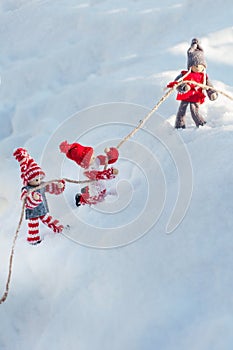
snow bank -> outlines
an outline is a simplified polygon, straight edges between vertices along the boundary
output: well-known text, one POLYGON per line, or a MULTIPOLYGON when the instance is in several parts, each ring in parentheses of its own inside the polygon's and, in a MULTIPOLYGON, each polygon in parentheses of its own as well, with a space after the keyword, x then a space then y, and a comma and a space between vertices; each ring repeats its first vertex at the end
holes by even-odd
MULTIPOLYGON (((156 223, 144 237, 129 245, 116 249, 104 250, 87 248, 61 235, 53 235, 41 226, 44 240, 40 246, 32 247, 26 244, 26 221, 22 225, 15 252, 12 280, 8 299, 1 307, 0 350, 46 349, 49 343, 50 350, 77 349, 127 349, 132 350, 173 349, 231 349, 232 343, 232 197, 232 170, 231 158, 233 121, 232 102, 220 95, 216 102, 206 102, 202 109, 208 123, 197 131, 187 115, 188 129, 176 132, 190 154, 193 171, 193 191, 188 211, 176 231, 169 235, 164 234, 166 224, 175 202, 179 185, 176 167, 168 152, 150 133, 150 123, 134 138, 140 147, 146 147, 157 160, 152 163, 160 169, 167 187, 163 210, 156 223)), ((3 292, 6 279, 9 254, 21 208, 19 166, 12 156, 13 150, 21 145, 27 148, 39 164, 44 160, 43 152, 54 134, 69 117, 92 106, 116 102, 141 105, 146 110, 151 109, 163 94, 164 86, 186 67, 186 51, 192 37, 199 37, 202 41, 208 64, 208 73, 216 88, 233 95, 230 71, 232 64, 232 1, 211 1, 195 4, 188 1, 113 1, 76 1, 2 0, 0 6, 0 40, 1 46, 0 69, 1 80, 0 93, 1 100, 0 137, 0 212, 1 218, 0 261, 0 285, 3 292)), ((121 178, 127 185, 123 193, 131 192, 129 211, 121 211, 119 220, 122 224, 142 211, 148 188, 144 174, 140 169, 122 159, 119 163, 121 178)), ((126 135, 143 115, 131 116, 125 111, 127 125, 113 129, 107 125, 79 134, 87 125, 77 123, 76 137, 97 147, 126 135)), ((172 126, 178 105, 173 94, 159 109, 160 113, 172 126)), ((62 157, 57 151, 51 164, 44 164, 49 176, 60 176, 70 170, 69 176, 75 175, 75 168, 67 162, 62 168, 56 169, 56 157, 62 157)), ((63 219, 67 217, 60 198, 49 196, 49 201, 52 213, 63 219)), ((82 219, 93 220, 96 226, 100 224, 100 218, 88 208, 79 208, 82 219)), ((73 210, 73 195, 77 188, 68 185, 65 199, 73 210)), ((105 228, 115 224, 112 216, 106 214, 101 222, 105 228)), ((155 205, 158 180, 155 173, 155 205)), ((148 217, 152 218, 154 214, 152 205, 148 217)), ((153 174, 154 166, 146 169, 153 174)))

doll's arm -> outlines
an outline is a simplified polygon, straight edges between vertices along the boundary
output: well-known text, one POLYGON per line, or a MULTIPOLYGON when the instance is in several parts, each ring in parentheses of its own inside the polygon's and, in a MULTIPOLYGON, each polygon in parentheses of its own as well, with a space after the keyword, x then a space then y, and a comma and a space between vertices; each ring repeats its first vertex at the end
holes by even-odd
POLYGON ((108 164, 112 164, 116 162, 118 160, 119 156, 119 152, 117 148, 115 147, 106 147, 104 150, 105 153, 107 158, 107 162, 108 164))
POLYGON ((100 165, 108 166, 106 165, 111 164, 112 164, 116 162, 117 161, 119 157, 119 153, 117 148, 113 147, 108 147, 104 149, 105 155, 100 155, 96 157, 98 160, 100 165))
POLYGON ((179 85, 176 89, 179 93, 184 93, 188 92, 191 88, 189 84, 187 83, 183 83, 179 85))
POLYGON ((36 208, 39 204, 43 202, 42 195, 38 192, 35 191, 28 193, 29 192, 25 189, 27 188, 23 188, 21 195, 21 200, 22 200, 26 199, 25 206, 28 209, 32 209, 36 208))
POLYGON ((110 168, 102 171, 91 170, 93 171, 85 171, 84 174, 87 177, 92 180, 106 180, 116 178, 114 177, 118 174, 118 170, 114 168, 110 168))
MULTIPOLYGON (((180 93, 184 93, 190 90, 191 87, 186 83, 183 83, 178 86, 177 87, 176 90, 180 93)), ((175 79, 173 82, 168 83, 167 88, 172 88, 176 85, 177 85, 179 80, 183 77, 183 75, 181 72, 175 79)))
MULTIPOLYGON (((216 100, 218 96, 218 93, 213 89, 209 89, 206 91, 207 93, 208 98, 212 101, 216 100)), ((207 75, 206 81, 206 85, 211 86, 209 87, 213 87, 213 85, 209 79, 207 75)))
POLYGON ((63 180, 56 182, 49 183, 51 184, 46 185, 45 190, 47 192, 51 194, 59 195, 60 194, 64 191, 65 187, 65 181, 63 180))

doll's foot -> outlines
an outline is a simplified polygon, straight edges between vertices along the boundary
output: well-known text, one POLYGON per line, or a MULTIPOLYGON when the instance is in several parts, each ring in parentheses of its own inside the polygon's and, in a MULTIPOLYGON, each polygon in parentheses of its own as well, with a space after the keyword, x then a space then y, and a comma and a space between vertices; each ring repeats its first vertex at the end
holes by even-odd
POLYGON ((177 125, 176 124, 175 129, 185 129, 187 127, 184 125, 177 125))
POLYGON ((56 226, 54 229, 54 233, 62 233, 62 232, 64 228, 64 226, 62 225, 58 225, 60 226, 56 226))
POLYGON ((80 203, 81 195, 82 194, 78 193, 75 195, 75 203, 77 207, 81 206, 81 201, 80 203))
POLYGON ((203 121, 201 122, 197 125, 197 128, 199 128, 199 126, 203 126, 208 123, 205 121, 203 121))
POLYGON ((51 229, 52 229, 55 234, 57 233, 61 233, 63 231, 64 227, 64 226, 60 224, 61 225, 58 225, 59 221, 57 220, 55 220, 50 224, 47 226, 51 229))
POLYGON ((203 126, 208 123, 205 121, 204 121, 199 125, 203 126))
POLYGON ((29 244, 34 246, 39 244, 43 241, 41 240, 33 242, 29 242, 29 244))

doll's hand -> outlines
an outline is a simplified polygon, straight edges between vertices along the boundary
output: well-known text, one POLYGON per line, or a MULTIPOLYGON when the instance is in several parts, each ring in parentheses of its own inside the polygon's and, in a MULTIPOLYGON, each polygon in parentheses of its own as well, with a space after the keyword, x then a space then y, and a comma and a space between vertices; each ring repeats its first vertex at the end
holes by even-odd
POLYGON ((216 100, 218 97, 218 93, 216 92, 211 92, 213 93, 209 94, 209 99, 212 101, 216 100))
POLYGON ((39 193, 35 192, 33 192, 32 196, 34 200, 38 201, 39 200, 41 199, 41 195, 39 193))
POLYGON ((63 189, 65 186, 65 184, 61 181, 59 181, 57 185, 59 189, 63 189))
POLYGON ((179 83, 177 81, 173 81, 173 82, 168 83, 166 87, 168 88, 172 88, 179 83))
POLYGON ((118 169, 114 168, 113 169, 112 171, 113 175, 118 175, 119 172, 118 169))
POLYGON ((190 90, 190 86, 188 84, 184 83, 180 85, 177 87, 178 92, 183 93, 185 93, 189 91, 190 90))

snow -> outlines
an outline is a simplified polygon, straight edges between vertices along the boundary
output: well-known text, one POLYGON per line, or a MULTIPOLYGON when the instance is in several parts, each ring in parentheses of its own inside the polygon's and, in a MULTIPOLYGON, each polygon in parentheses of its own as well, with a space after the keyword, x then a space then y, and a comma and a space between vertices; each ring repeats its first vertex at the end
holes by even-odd
MULTIPOLYGON (((68 183, 63 197, 47 196, 51 213, 72 228, 63 235, 55 235, 42 226, 43 243, 33 248, 26 243, 27 224, 24 220, 16 244, 9 295, 5 303, 0 305, 0 350, 48 349, 55 350, 125 349, 130 350, 187 350, 231 350, 233 341, 232 259, 232 188, 233 102, 222 95, 214 102, 208 101, 201 107, 208 124, 197 130, 187 114, 187 130, 173 131, 173 126, 178 103, 172 94, 133 138, 120 148, 119 177, 109 184, 111 193, 104 203, 94 208, 74 206, 73 197, 80 187, 68 183)), ((3 294, 8 271, 9 256, 21 209, 20 194, 21 184, 19 166, 11 154, 18 147, 25 147, 46 172, 46 180, 63 177, 82 178, 82 174, 75 164, 63 157, 58 148, 59 143, 65 139, 93 146, 98 154, 107 146, 115 146, 147 115, 164 93, 164 88, 186 65, 186 52, 192 38, 197 37, 201 39, 208 65, 207 72, 215 87, 233 96, 231 76, 233 40, 232 15, 232 1, 206 0, 197 4, 189 1, 83 0, 2 0, 0 4, 0 77, 0 114, 0 206, 1 224, 0 247, 0 289, 3 294)))

